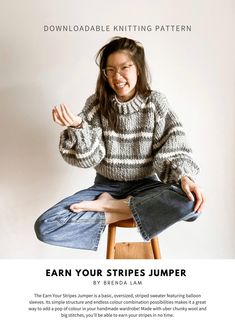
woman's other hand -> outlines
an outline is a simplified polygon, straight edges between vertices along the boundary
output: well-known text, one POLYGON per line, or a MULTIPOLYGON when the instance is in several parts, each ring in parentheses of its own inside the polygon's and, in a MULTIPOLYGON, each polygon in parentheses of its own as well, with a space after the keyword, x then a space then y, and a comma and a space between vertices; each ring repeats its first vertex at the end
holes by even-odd
POLYGON ((54 122, 62 126, 76 127, 80 127, 82 121, 81 117, 78 116, 71 113, 69 109, 67 108, 65 104, 60 104, 59 106, 55 106, 52 110, 52 115, 54 122))
POLYGON ((195 183, 189 178, 187 176, 183 176, 181 179, 181 187, 182 189, 186 194, 190 201, 195 201, 195 204, 194 211, 198 213, 201 213, 203 209, 205 202, 205 197, 202 192, 199 186, 195 183), (196 202, 195 200, 196 197, 196 202))

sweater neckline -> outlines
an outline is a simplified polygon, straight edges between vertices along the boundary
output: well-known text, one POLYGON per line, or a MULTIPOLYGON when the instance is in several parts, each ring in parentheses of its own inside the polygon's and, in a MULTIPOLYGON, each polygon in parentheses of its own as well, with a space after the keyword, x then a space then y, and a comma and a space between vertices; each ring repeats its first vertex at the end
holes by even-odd
POLYGON ((118 100, 116 95, 113 96, 112 101, 115 108, 118 112, 120 114, 126 115, 131 114, 137 112, 141 109, 144 102, 144 100, 140 95, 136 94, 131 100, 124 102, 122 102, 118 100))

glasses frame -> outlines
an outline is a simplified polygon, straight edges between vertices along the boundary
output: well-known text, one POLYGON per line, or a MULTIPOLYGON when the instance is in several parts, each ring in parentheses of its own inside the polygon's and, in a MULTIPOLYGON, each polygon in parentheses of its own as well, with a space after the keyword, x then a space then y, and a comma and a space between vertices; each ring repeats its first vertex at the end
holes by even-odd
POLYGON ((120 73, 122 72, 121 68, 117 69, 113 68, 114 72, 113 74, 109 76, 108 74, 107 76, 106 70, 107 72, 107 68, 102 69, 102 71, 105 77, 107 78, 111 78, 115 77, 116 74, 119 73, 119 75, 124 76, 122 75, 127 75, 131 67, 134 66, 134 63, 128 65, 124 65, 121 67, 127 67, 127 73, 123 74, 125 73, 120 73))

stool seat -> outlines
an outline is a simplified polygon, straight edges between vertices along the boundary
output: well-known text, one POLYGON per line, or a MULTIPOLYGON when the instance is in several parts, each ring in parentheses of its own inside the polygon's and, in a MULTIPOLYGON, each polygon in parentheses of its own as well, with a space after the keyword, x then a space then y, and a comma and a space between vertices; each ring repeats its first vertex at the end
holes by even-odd
POLYGON ((148 242, 125 242, 117 243, 115 242, 116 234, 116 227, 127 228, 136 228, 136 224, 133 218, 132 219, 124 220, 109 224, 108 229, 107 250, 106 255, 106 259, 161 259, 161 255, 160 250, 158 239, 159 238, 155 237, 148 242))

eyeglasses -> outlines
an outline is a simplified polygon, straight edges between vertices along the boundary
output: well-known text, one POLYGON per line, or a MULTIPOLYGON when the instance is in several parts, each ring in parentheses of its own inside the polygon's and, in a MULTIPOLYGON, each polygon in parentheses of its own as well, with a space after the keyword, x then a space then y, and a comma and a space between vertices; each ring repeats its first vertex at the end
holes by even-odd
POLYGON ((113 68, 115 67, 108 67, 104 69, 102 69, 102 71, 105 77, 110 78, 114 77, 117 74, 115 73, 119 73, 119 75, 124 76, 129 74, 131 67, 135 64, 127 64, 129 65, 123 65, 121 68, 117 69, 113 68))

